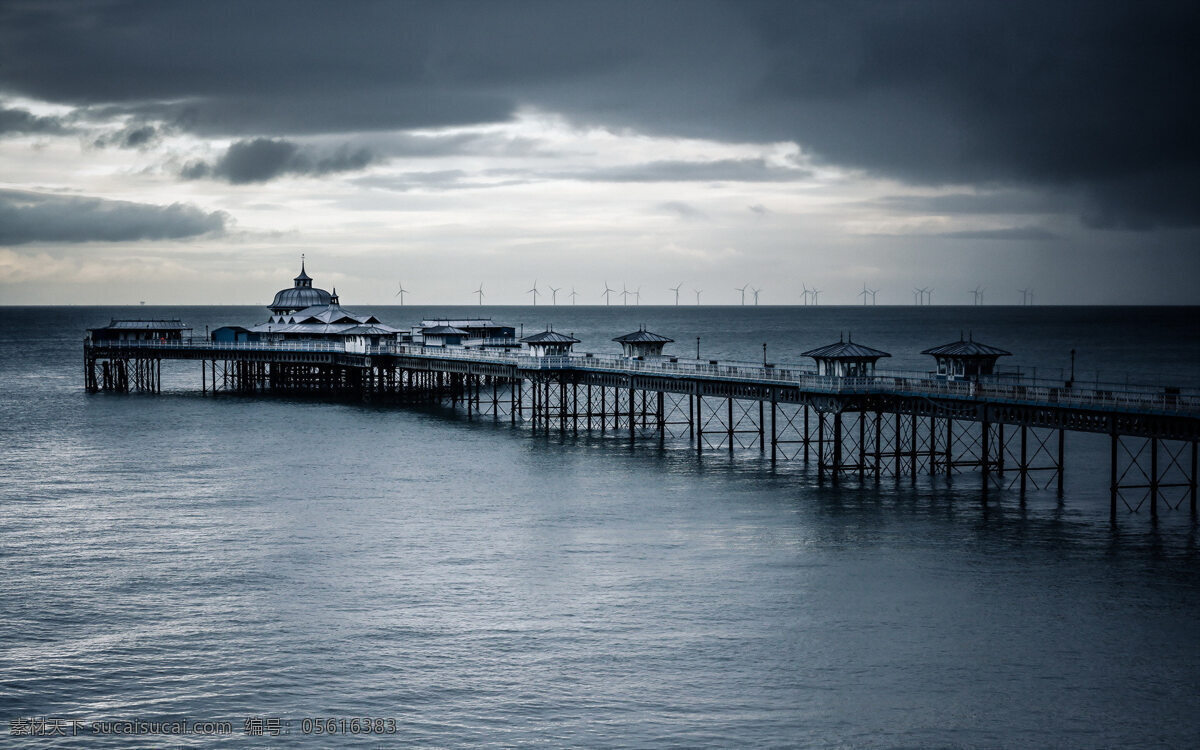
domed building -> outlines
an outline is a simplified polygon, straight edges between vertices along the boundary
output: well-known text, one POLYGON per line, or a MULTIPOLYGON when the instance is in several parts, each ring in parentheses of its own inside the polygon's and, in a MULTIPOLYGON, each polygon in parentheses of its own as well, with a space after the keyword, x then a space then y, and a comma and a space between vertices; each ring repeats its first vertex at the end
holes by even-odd
POLYGON ((294 286, 277 292, 269 308, 274 314, 283 314, 295 312, 314 306, 326 306, 331 303, 332 295, 326 290, 313 287, 313 280, 306 274, 303 259, 301 273, 294 279, 294 286))
POLYGON ((246 329, 227 328, 218 330, 222 341, 260 341, 274 343, 303 342, 342 343, 346 351, 365 352, 368 348, 396 342, 399 330, 383 323, 373 315, 356 313, 342 307, 335 288, 333 293, 312 286, 312 279, 307 274, 302 260, 301 274, 295 277, 293 288, 279 290, 269 308, 272 313, 268 321, 246 329))

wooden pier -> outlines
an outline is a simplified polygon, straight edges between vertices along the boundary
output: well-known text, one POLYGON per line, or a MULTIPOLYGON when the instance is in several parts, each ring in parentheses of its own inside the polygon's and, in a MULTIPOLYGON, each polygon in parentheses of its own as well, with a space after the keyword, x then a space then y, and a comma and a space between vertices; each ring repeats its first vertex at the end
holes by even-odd
POLYGON ((218 343, 202 340, 84 342, 84 382, 88 391, 160 392, 162 360, 190 360, 200 364, 200 388, 203 393, 298 394, 402 403, 443 403, 476 415, 525 424, 535 431, 616 433, 632 441, 687 441, 697 452, 755 450, 775 461, 812 462, 821 478, 832 482, 978 472, 984 503, 993 488, 1064 490, 1066 433, 1099 433, 1110 438, 1110 510, 1114 519, 1121 507, 1131 511, 1197 508, 1197 447, 1200 442, 1200 396, 1166 388, 1117 390, 1002 380, 957 381, 909 374, 877 374, 866 377, 819 376, 805 368, 671 358, 640 359, 582 354, 547 356, 388 344, 350 352, 342 343, 218 343))

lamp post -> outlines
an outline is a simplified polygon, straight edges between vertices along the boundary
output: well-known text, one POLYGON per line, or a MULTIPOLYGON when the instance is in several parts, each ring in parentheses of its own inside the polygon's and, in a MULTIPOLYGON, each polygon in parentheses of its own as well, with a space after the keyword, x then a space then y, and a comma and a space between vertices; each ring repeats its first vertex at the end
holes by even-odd
POLYGON ((699 361, 700 357, 700 338, 698 335, 696 338, 696 357, 699 361))
POLYGON ((762 345, 763 351, 763 361, 764 367, 767 363, 767 344, 765 341, 762 345))
POLYGON ((1073 386, 1073 382, 1075 378, 1075 360, 1076 350, 1071 348, 1070 353, 1071 364, 1070 379, 1067 385, 1069 387, 1073 386))

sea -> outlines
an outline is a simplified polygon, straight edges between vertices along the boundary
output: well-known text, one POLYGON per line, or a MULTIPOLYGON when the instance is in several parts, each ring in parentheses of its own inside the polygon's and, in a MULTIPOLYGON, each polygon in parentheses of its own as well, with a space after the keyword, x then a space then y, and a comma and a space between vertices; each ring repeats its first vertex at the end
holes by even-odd
MULTIPOLYGON (((117 317, 181 318, 197 331, 266 320, 262 307, 0 307, 0 748, 306 747, 867 748, 1195 748, 1200 744, 1200 547, 1188 504, 1109 517, 1106 438, 1068 433, 1065 491, 997 488, 982 502, 979 474, 829 483, 800 461, 771 462, 756 449, 697 453, 688 441, 627 440, 627 436, 548 433, 446 408, 200 394, 198 363, 164 362, 161 395, 86 394, 83 385, 83 332, 117 317)), ((644 327, 672 338, 668 354, 762 362, 802 362, 801 352, 845 337, 892 353, 884 366, 926 372, 932 361, 919 351, 966 335, 1014 353, 1003 364, 1050 378, 1074 380, 1200 388, 1200 309, 1121 307, 703 307, 697 306, 375 307, 346 304, 402 328, 428 317, 488 316, 531 333, 552 325, 581 339, 579 350, 617 352, 613 337, 644 327)))

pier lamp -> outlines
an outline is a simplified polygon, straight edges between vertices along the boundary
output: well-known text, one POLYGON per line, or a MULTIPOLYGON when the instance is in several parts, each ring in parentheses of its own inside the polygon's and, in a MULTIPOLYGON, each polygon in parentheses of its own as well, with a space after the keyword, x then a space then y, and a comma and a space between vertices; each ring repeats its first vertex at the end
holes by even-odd
POLYGON ((767 343, 763 342, 762 346, 763 350, 763 361, 764 367, 767 363, 767 343))
POLYGON ((696 338, 696 358, 700 360, 700 338, 698 335, 696 338))

